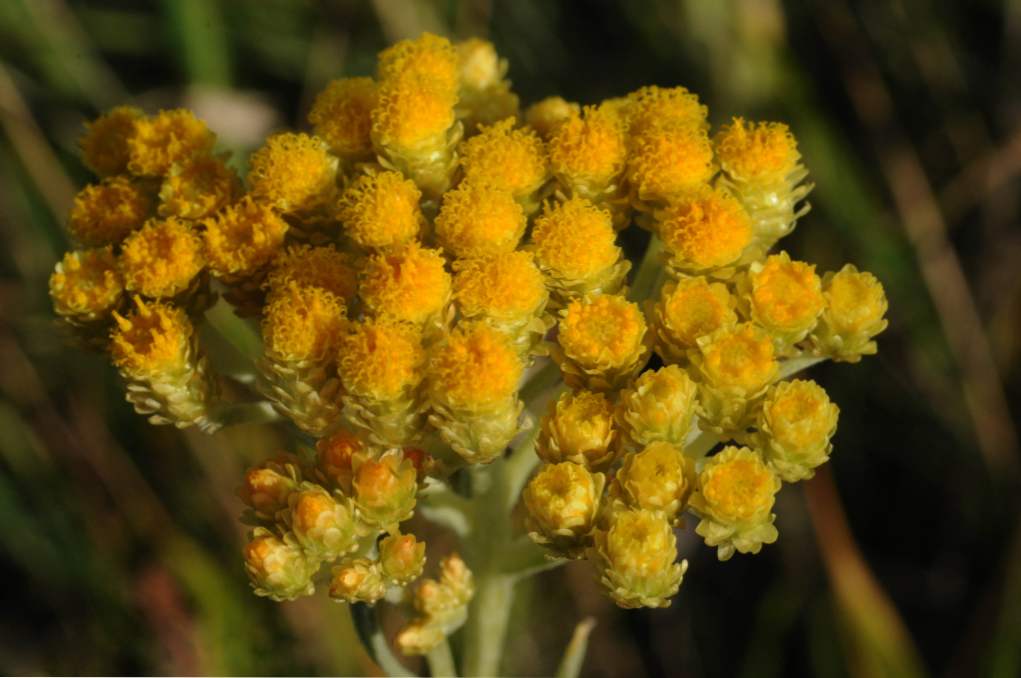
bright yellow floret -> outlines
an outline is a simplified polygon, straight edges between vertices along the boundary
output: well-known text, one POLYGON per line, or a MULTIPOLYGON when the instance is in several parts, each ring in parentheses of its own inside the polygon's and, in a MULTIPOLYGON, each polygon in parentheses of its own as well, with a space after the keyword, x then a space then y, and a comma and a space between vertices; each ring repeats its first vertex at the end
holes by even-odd
POLYGON ((538 311, 546 302, 548 295, 541 272, 536 266, 531 252, 515 251, 489 258, 461 261, 454 264, 453 294, 462 314, 468 317, 482 316, 505 320, 515 320, 530 316, 538 311))
POLYGON ((612 401, 603 393, 582 390, 565 392, 552 404, 548 413, 543 417, 535 451, 543 461, 551 464, 566 461, 581 465, 591 470, 605 469, 615 461, 620 451, 620 433, 614 417, 615 407, 612 401))
POLYGON ((338 203, 338 218, 342 222, 345 234, 358 245, 365 248, 376 249, 402 245, 416 238, 422 230, 424 218, 419 207, 421 192, 412 180, 406 179, 399 172, 386 171, 362 174, 345 189, 338 203))
POLYGON ((371 113, 377 102, 377 87, 372 78, 364 77, 335 79, 317 97, 308 115, 308 119, 316 135, 326 141, 334 152, 345 158, 366 158, 371 156, 373 151, 371 137, 371 113))
POLYGON ((187 289, 193 280, 206 265, 201 238, 187 222, 174 218, 163 220, 151 220, 141 229, 134 232, 123 241, 119 261, 119 265, 128 291, 135 292, 151 298, 169 298, 187 289))
POLYGON ((94 320, 107 315, 120 304, 123 294, 123 284, 111 246, 103 248, 80 251, 68 251, 57 265, 49 280, 49 291, 56 313, 73 319, 94 320))
POLYGON ((755 452, 747 448, 728 447, 712 458, 699 475, 699 490, 707 512, 720 522, 733 523, 746 523, 768 513, 772 508, 776 493, 780 488, 780 481, 755 452))
POLYGON ((248 196, 240 202, 222 211, 216 217, 205 220, 203 236, 210 267, 213 274, 221 277, 234 278, 252 275, 268 264, 280 249, 289 226, 270 206, 255 202, 248 196))
POLYGON ((723 190, 704 187, 680 198, 656 214, 658 231, 671 257, 670 266, 683 271, 695 271, 712 269, 735 263, 751 240, 752 234, 751 222, 745 210, 737 200, 723 190))
POLYGON ((459 87, 459 59, 457 51, 448 39, 429 33, 424 33, 416 39, 400 41, 384 50, 378 55, 378 75, 381 82, 397 79, 411 79, 428 82, 446 92, 456 95, 459 87))
POLYGON ((359 293, 367 309, 374 315, 421 324, 438 315, 446 306, 450 298, 451 278, 445 267, 445 261, 439 251, 425 248, 415 242, 383 254, 374 255, 366 261, 359 280, 359 293))
POLYGON ((569 358, 586 368, 608 367, 613 368, 622 367, 631 363, 643 352, 646 324, 643 314, 636 304, 619 295, 597 295, 573 301, 569 304, 559 325, 558 343, 569 358))
POLYGON ((144 302, 140 297, 134 296, 136 309, 125 317, 113 312, 117 324, 111 334, 110 351, 114 365, 126 374, 134 378, 147 378, 173 372, 185 367, 189 356, 188 346, 194 330, 192 324, 184 310, 159 302, 144 302))
POLYGON ((735 300, 724 284, 709 281, 701 276, 683 278, 675 283, 669 283, 664 286, 660 299, 655 308, 657 341, 657 351, 667 361, 682 361, 687 351, 696 347, 698 339, 726 326, 736 323, 735 300))
POLYGON ((398 152, 419 152, 429 149, 442 147, 445 143, 445 133, 455 122, 454 106, 457 100, 456 96, 428 82, 405 79, 398 79, 392 82, 383 83, 380 88, 377 106, 372 111, 372 139, 379 147, 393 149, 398 152))
POLYGON ((164 110, 153 116, 136 120, 134 127, 134 133, 129 139, 129 157, 128 168, 134 174, 142 176, 163 176, 176 164, 187 164, 196 157, 210 154, 216 141, 215 135, 192 112, 185 109, 164 110))
POLYGON ((141 184, 124 175, 105 179, 102 183, 86 186, 75 198, 68 218, 67 227, 73 239, 86 246, 100 246, 119 243, 130 233, 143 225, 152 214, 155 206, 152 194, 141 184))
POLYGON ((705 183, 712 177, 715 171, 712 146, 704 129, 697 127, 676 125, 671 127, 657 126, 632 137, 627 164, 627 176, 636 197, 641 200, 664 200, 705 183))
POLYGON ((118 106, 93 121, 86 123, 86 131, 79 140, 79 144, 85 164, 99 176, 108 176, 126 172, 129 159, 129 140, 134 133, 135 123, 143 117, 143 113, 140 109, 130 106, 118 106))
POLYGON ((735 117, 730 124, 722 127, 714 138, 717 156, 724 170, 737 180, 756 184, 782 182, 797 166, 800 160, 797 144, 787 124, 773 122, 746 122, 742 117, 735 117))
POLYGON ((853 265, 847 265, 838 272, 827 274, 825 283, 826 317, 828 324, 837 332, 847 335, 872 332, 885 327, 884 317, 888 307, 886 296, 881 283, 871 273, 858 271, 853 265))
POLYGON ((183 165, 173 164, 162 184, 159 195, 161 202, 158 213, 162 216, 176 216, 188 219, 199 219, 212 214, 226 205, 230 204, 241 191, 240 180, 236 172, 228 166, 222 157, 210 155, 198 157, 183 165))
POLYGON ((490 126, 482 126, 479 133, 463 142, 459 148, 460 160, 466 181, 479 185, 490 185, 508 190, 519 200, 534 194, 545 182, 549 173, 546 153, 542 141, 532 130, 521 128, 515 129, 515 118, 508 118, 490 126))
POLYGON ((685 507, 695 484, 695 467, 691 460, 682 453, 680 448, 668 442, 657 441, 648 445, 641 451, 626 456, 616 478, 622 493, 629 505, 636 508, 663 512, 669 520, 674 520, 685 507))
POLYGON ((724 327, 699 341, 701 355, 700 368, 708 384, 715 388, 752 394, 766 387, 776 376, 778 369, 772 341, 765 331, 752 323, 742 323, 729 327, 724 327))
POLYGON ((408 323, 369 320, 352 324, 350 331, 344 334, 340 342, 338 357, 338 372, 346 390, 359 397, 380 401, 391 401, 403 397, 422 381, 425 358, 420 329, 408 323))
POLYGON ((836 429, 840 409, 831 402, 825 390, 811 380, 794 380, 777 384, 767 393, 757 424, 762 438, 763 452, 768 462, 783 480, 793 482, 812 477, 814 469, 827 461, 832 447, 830 441, 836 429))
POLYGON ((266 203, 285 213, 314 209, 333 199, 338 162, 336 157, 329 154, 327 144, 320 139, 306 134, 285 132, 273 135, 250 157, 248 178, 250 195, 258 201, 266 203))
POLYGON ((751 287, 750 301, 752 317, 768 330, 786 335, 792 341, 798 341, 813 328, 825 304, 821 288, 821 282, 815 271, 815 266, 804 262, 792 261, 786 252, 769 256, 764 263, 753 265, 749 275, 751 287))
POLYGON ((278 290, 266 304, 262 322, 262 334, 267 354, 273 358, 284 362, 325 361, 333 358, 341 334, 346 325, 346 308, 342 300, 323 288, 307 286, 291 283, 284 289, 278 290))
POLYGON ((621 249, 615 245, 616 232, 613 227, 610 213, 583 198, 577 197, 561 203, 547 204, 541 216, 536 218, 531 237, 531 247, 535 254, 537 263, 554 277, 567 279, 582 280, 595 278, 615 265, 621 256, 621 249))
POLYGON ((559 125, 549 141, 550 162, 553 172, 570 187, 597 192, 609 186, 623 171, 627 154, 626 133, 624 123, 619 114, 610 107, 589 107, 584 108, 582 116, 569 118, 559 125))
POLYGON ((660 126, 686 126, 704 129, 708 128, 707 116, 709 110, 700 103, 696 95, 683 87, 663 88, 656 86, 646 86, 628 95, 629 104, 627 111, 630 132, 634 135, 644 134, 647 130, 660 126))
POLYGON ((533 104, 525 111, 525 121, 544 139, 549 139, 563 123, 572 118, 580 116, 581 108, 579 104, 567 101, 560 96, 550 96, 533 104))
POLYGON ((357 272, 356 263, 350 254, 342 252, 331 246, 292 245, 275 256, 265 284, 271 295, 277 290, 285 289, 292 282, 302 286, 310 286, 319 287, 335 295, 349 305, 354 300, 357 290, 357 272))
POLYGON ((488 257, 513 251, 524 234, 526 223, 525 214, 511 193, 500 188, 475 184, 467 181, 444 194, 441 208, 434 221, 436 241, 453 257, 464 259, 482 257, 488 257))
POLYGON ((502 405, 515 394, 523 369, 523 363, 505 335, 483 323, 470 322, 459 325, 436 350, 430 358, 428 369, 430 389, 433 398, 456 410, 478 411, 502 405))
POLYGON ((583 466, 568 461, 544 466, 525 488, 521 495, 527 510, 530 535, 537 543, 550 546, 563 555, 577 557, 580 553, 584 538, 591 532, 595 522, 605 481, 603 474, 591 472, 583 466))

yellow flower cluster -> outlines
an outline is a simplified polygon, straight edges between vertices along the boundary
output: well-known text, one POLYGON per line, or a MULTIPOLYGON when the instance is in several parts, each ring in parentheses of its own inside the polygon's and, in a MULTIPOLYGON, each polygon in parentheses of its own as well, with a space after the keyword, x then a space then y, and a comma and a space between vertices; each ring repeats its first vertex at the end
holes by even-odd
MULTIPOLYGON (((875 336, 886 327, 887 300, 878 279, 851 266, 826 274, 774 247, 808 210, 809 183, 796 142, 786 124, 735 119, 713 131, 700 98, 683 87, 649 87, 588 106, 551 96, 520 113, 503 62, 489 43, 425 34, 382 51, 374 76, 336 79, 316 98, 308 117, 311 132, 279 132, 252 153, 244 179, 215 150, 215 136, 191 112, 117 108, 89 124, 80 144, 85 162, 100 178, 76 197, 67 224, 77 246, 58 264, 49 284, 56 312, 79 332, 107 346, 137 408, 158 422, 214 428, 262 395, 281 416, 318 441, 315 458, 289 456, 249 470, 240 493, 256 526, 243 556, 257 592, 281 600, 312 593, 316 572, 331 562, 330 596, 370 604, 421 575, 426 544, 397 528, 440 488, 459 506, 451 475, 502 460, 524 430, 534 425, 537 470, 522 492, 527 532, 555 557, 589 559, 608 594, 622 607, 668 605, 686 571, 674 533, 688 513, 697 519, 696 533, 724 559, 776 541, 773 502, 783 483, 807 479, 830 455, 839 410, 815 382, 784 379, 822 358, 852 363, 876 351, 875 336), (262 334, 256 377, 221 390, 200 349, 198 328, 216 292, 262 334), (634 224, 628 246, 648 240, 649 252, 633 274, 619 233, 634 224), (555 394, 547 413, 535 424, 521 414, 555 394), (524 388, 559 372, 561 392, 524 388)), ((474 585, 466 563, 451 555, 411 598, 417 615, 397 640, 406 653, 427 653, 463 622, 474 585)))

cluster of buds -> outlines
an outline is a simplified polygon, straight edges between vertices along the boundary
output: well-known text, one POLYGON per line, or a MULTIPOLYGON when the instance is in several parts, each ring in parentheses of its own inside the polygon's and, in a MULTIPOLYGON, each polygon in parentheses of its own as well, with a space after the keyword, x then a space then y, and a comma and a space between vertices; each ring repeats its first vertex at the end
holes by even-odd
MULTIPOLYGON (((878 280, 850 265, 827 275, 773 247, 808 210, 806 171, 787 125, 734 119, 712 134, 705 105, 684 87, 649 87, 587 107, 552 96, 521 112, 493 45, 426 34, 381 52, 376 76, 336 79, 316 98, 308 117, 311 131, 274 133, 251 155, 243 181, 215 149, 216 137, 190 112, 117 108, 90 124, 80 143, 86 163, 101 179, 77 195, 67 226, 76 247, 57 266, 49 284, 56 312, 86 345, 109 350, 137 409, 157 422, 216 429, 231 398, 263 398, 305 435, 318 439, 315 455, 284 457, 249 470, 241 490, 254 529, 244 557, 257 593, 284 600, 311 593, 326 563, 332 564, 328 591, 339 601, 374 603, 422 574, 426 545, 398 527, 413 514, 423 483, 446 483, 454 472, 498 461, 528 424, 520 394, 525 376, 548 363, 558 368, 566 388, 537 427, 538 470, 522 493, 529 535, 554 557, 590 559, 609 595, 623 607, 668 605, 687 569, 674 537, 687 513, 698 519, 695 531, 725 559, 775 541, 772 508, 781 484, 808 478, 829 456, 838 413, 822 388, 810 381, 783 381, 801 365, 825 358, 851 363, 876 351, 874 337, 886 327, 886 298, 878 280), (255 388, 216 376, 202 353, 198 327, 217 295, 262 334, 262 356, 253 364, 255 388), (632 265, 617 240, 632 224, 649 232, 650 251, 628 288, 632 265)), ((398 640, 407 653, 426 653, 463 622, 474 585, 466 563, 449 555, 439 580, 424 582, 410 598, 417 615, 398 640)))

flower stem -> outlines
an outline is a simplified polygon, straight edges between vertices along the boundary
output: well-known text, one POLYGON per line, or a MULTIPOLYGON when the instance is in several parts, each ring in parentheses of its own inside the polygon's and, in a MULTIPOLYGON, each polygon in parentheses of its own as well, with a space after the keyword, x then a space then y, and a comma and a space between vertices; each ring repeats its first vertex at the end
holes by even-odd
POLYGON ((453 657, 448 641, 445 637, 444 639, 438 646, 428 653, 427 658, 431 674, 434 678, 445 677, 454 677, 457 675, 453 657))

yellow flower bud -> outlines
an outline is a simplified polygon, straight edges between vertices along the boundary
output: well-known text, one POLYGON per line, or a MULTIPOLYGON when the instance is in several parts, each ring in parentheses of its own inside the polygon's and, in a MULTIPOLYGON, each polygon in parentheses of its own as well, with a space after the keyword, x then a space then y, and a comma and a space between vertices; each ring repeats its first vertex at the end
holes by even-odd
POLYGON ((610 596, 620 607, 626 608, 670 606, 669 598, 676 594, 687 569, 687 561, 675 562, 677 558, 676 540, 671 525, 662 513, 643 509, 629 509, 618 507, 609 514, 606 526, 594 531, 594 554, 601 582, 610 596))
POLYGON ((419 615, 397 635, 396 643, 405 655, 425 655, 463 625, 467 618, 467 607, 475 593, 473 575, 459 556, 455 552, 440 562, 441 575, 439 580, 429 579, 423 580, 417 588, 413 598, 413 604, 419 615))
POLYGON ((735 312, 736 301, 724 284, 710 281, 701 276, 682 278, 676 282, 669 282, 663 286, 659 299, 653 309, 653 320, 652 325, 655 335, 655 351, 668 363, 687 363, 689 351, 698 347, 698 339, 737 322, 737 316, 735 312))
POLYGON ((840 409, 831 402, 824 389, 811 380, 794 380, 776 384, 767 393, 760 412, 757 427, 761 433, 763 455, 783 481, 794 482, 813 477, 815 468, 828 461, 832 446, 830 441, 836 429, 840 409))
POLYGON ((355 454, 364 452, 366 447, 362 440, 353 432, 342 428, 327 437, 320 439, 316 444, 316 464, 318 472, 327 484, 347 495, 352 494, 353 466, 353 459, 355 454))
POLYGON ((67 228, 72 238, 83 245, 92 247, 119 243, 131 232, 141 227, 151 215, 155 207, 153 197, 149 189, 139 182, 123 176, 114 176, 100 183, 87 186, 75 196, 68 219, 67 228))
POLYGON ((425 222, 419 206, 421 193, 415 183, 405 178, 398 172, 364 172, 345 189, 338 204, 337 215, 344 226, 343 233, 360 247, 373 250, 403 245, 415 239, 422 232, 425 222))
POLYGON ((762 545, 774 543, 779 535, 773 524, 774 516, 771 512, 776 495, 782 484, 778 476, 768 467, 759 454, 746 447, 739 448, 730 446, 708 459, 698 477, 698 492, 692 497, 691 504, 702 518, 695 530, 709 547, 717 547, 717 554, 720 561, 729 559, 736 551, 742 553, 759 553, 762 545))
POLYGON ((522 496, 528 515, 529 536, 537 543, 548 547, 557 555, 574 558, 580 557, 588 542, 587 538, 594 526, 605 482, 605 476, 600 473, 593 473, 581 465, 570 462, 544 465, 523 490, 522 496))
POLYGON ((647 371, 640 375, 631 387, 622 392, 618 415, 625 439, 630 447, 639 448, 657 441, 665 441, 682 449, 691 426, 696 407, 697 386, 683 369, 674 364, 655 371, 647 371))
POLYGON ((512 92, 510 83, 505 77, 507 70, 507 61, 499 57, 492 43, 475 37, 455 44, 459 59, 460 91, 460 101, 458 107, 458 117, 465 121, 469 133, 485 124, 490 124, 518 114, 518 96, 512 92))
POLYGON ((185 165, 198 157, 211 154, 217 138, 191 111, 183 109, 163 110, 154 116, 134 120, 134 132, 128 139, 129 159, 128 168, 133 174, 141 176, 165 176, 174 164, 185 165))
POLYGON ((552 172, 569 193, 589 198, 605 193, 615 185, 622 175, 627 157, 627 141, 624 120, 612 107, 598 106, 586 106, 581 115, 564 120, 551 135, 548 145, 552 172))
POLYGON ((672 522, 676 521, 686 506, 695 484, 695 468, 693 462, 683 454, 678 446, 664 441, 657 441, 646 446, 642 451, 625 455, 622 466, 615 479, 625 500, 631 507, 661 512, 672 522))
POLYGON ((768 256, 764 262, 754 262, 749 270, 748 277, 750 314, 752 319, 761 325, 773 336, 779 351, 786 352, 795 344, 805 338, 815 326, 825 304, 821 288, 821 281, 815 273, 815 266, 804 262, 792 261, 786 252, 768 256))
POLYGON ((292 600, 301 596, 310 595, 314 592, 314 584, 312 578, 319 568, 319 561, 314 558, 309 558, 293 540, 293 536, 287 534, 282 538, 274 535, 266 528, 256 528, 244 549, 244 557, 246 568, 256 595, 269 597, 276 601, 292 600))
POLYGON ((357 291, 357 273, 356 262, 351 255, 339 251, 332 246, 291 245, 285 251, 279 251, 272 262, 272 267, 265 280, 265 286, 269 291, 269 297, 282 290, 286 290, 292 282, 302 287, 319 287, 343 300, 348 307, 354 301, 357 291))
POLYGON ((737 263, 752 237, 751 220, 739 201, 723 190, 702 187, 677 198, 655 214, 657 232, 662 239, 669 257, 667 263, 670 273, 696 273, 710 271, 737 263))
POLYGON ((618 295, 595 295, 572 301, 562 314, 557 337, 557 346, 553 347, 552 356, 559 366, 568 386, 604 391, 618 388, 640 371, 647 361, 650 351, 644 316, 637 305, 618 295))
POLYGON ((701 104, 697 96, 683 87, 663 88, 656 86, 645 86, 631 93, 627 97, 629 104, 626 110, 629 128, 632 135, 640 135, 650 129, 662 126, 669 127, 685 126, 700 129, 708 129, 708 108, 701 104))
POLYGON ((371 112, 377 103, 377 88, 374 81, 366 76, 334 80, 317 96, 308 115, 308 120, 317 136, 323 139, 337 155, 344 159, 355 160, 371 158, 373 151, 371 137, 371 112))
POLYGON ((379 542, 380 563, 383 573, 389 582, 399 586, 405 586, 422 574, 426 560, 425 551, 425 543, 417 540, 413 534, 401 534, 397 533, 386 537, 379 542))
POLYGON ((85 132, 78 141, 85 164, 99 176, 110 176, 126 172, 129 158, 129 139, 134 133, 135 123, 143 117, 143 113, 140 109, 129 106, 119 106, 110 110, 93 121, 85 123, 85 132))
POLYGON ((525 113, 525 119, 528 125, 534 129, 544 139, 550 139, 561 125, 571 118, 580 116, 581 108, 579 104, 567 101, 560 96, 552 96, 541 100, 529 106, 525 113))
POLYGON ((136 292, 151 298, 171 298, 187 290, 206 264, 201 238, 187 222, 174 218, 164 220, 151 220, 141 229, 130 234, 122 244, 119 264, 128 292, 136 292))
POLYGON ((767 333, 755 324, 741 323, 730 327, 726 327, 698 340, 699 350, 691 353, 692 365, 699 382, 701 412, 706 421, 717 432, 739 430, 748 424, 748 406, 763 394, 768 385, 774 380, 779 370, 772 341, 767 333))
POLYGON ((413 242, 408 245, 369 257, 361 272, 359 282, 359 293, 366 308, 372 315, 395 320, 406 321, 420 325, 430 322, 441 322, 450 299, 451 287, 451 278, 445 267, 445 262, 438 250, 427 249, 413 242))
POLYGON ((414 464, 399 451, 390 451, 376 459, 364 454, 355 455, 353 459, 353 480, 354 500, 362 521, 374 527, 390 531, 396 530, 396 524, 411 517, 416 503, 417 475, 414 464))
POLYGON ((515 118, 508 118, 494 124, 481 127, 479 133, 465 140, 459 147, 460 161, 465 181, 475 185, 484 185, 508 191, 526 207, 527 213, 531 213, 538 206, 533 198, 549 177, 548 159, 543 143, 535 133, 530 130, 521 128, 515 129, 515 118))
POLYGON ((274 134, 250 156, 248 177, 249 193, 254 200, 267 204, 284 213, 312 211, 325 205, 335 197, 335 183, 338 166, 337 158, 329 154, 327 145, 323 140, 301 133, 286 133, 274 134))
POLYGON ((124 291, 123 284, 111 246, 81 251, 68 251, 56 266, 49 280, 49 291, 56 313, 74 323, 92 323, 109 317, 110 313, 121 305, 124 291))
POLYGON ((289 513, 287 517, 289 525, 297 541, 310 556, 322 560, 332 560, 354 551, 357 547, 357 539, 355 515, 349 500, 331 494, 320 486, 306 481, 288 496, 289 513))
POLYGON ((236 171, 228 166, 222 157, 210 155, 195 157, 183 165, 174 164, 169 170, 161 186, 159 194, 161 202, 158 210, 160 215, 165 217, 175 216, 186 219, 200 219, 210 215, 233 202, 241 190, 241 183, 236 171))
POLYGON ((660 125, 646 130, 641 134, 632 136, 627 163, 627 177, 631 187, 634 202, 637 208, 648 202, 662 203, 708 182, 715 172, 712 147, 705 129, 688 125, 668 127, 660 125))
POLYGON ((865 355, 876 354, 876 342, 871 339, 884 330, 889 325, 885 317, 888 304, 883 286, 871 273, 858 271, 853 265, 847 264, 839 272, 826 274, 823 279, 823 293, 826 305, 812 339, 818 351, 837 361, 856 363, 865 355))
POLYGON ((584 466, 592 470, 603 470, 615 461, 620 451, 619 431, 614 418, 615 407, 604 394, 585 391, 565 392, 551 405, 549 413, 543 417, 535 451, 541 459, 550 464, 567 461, 584 466))
POLYGON ((266 205, 255 202, 248 196, 238 203, 230 206, 203 222, 204 227, 203 236, 211 272, 217 277, 229 282, 255 275, 267 266, 281 248, 288 229, 287 222, 266 205))
POLYGON ((386 584, 379 564, 364 558, 357 558, 345 562, 334 568, 329 591, 330 598, 349 603, 364 603, 372 605, 379 601, 386 592, 386 584))
POLYGON ((513 252, 525 231, 526 221, 523 210, 510 193, 502 189, 464 181, 457 188, 444 193, 439 213, 434 221, 436 240, 446 252, 453 257, 464 259, 493 256, 513 252))
POLYGON ((294 458, 283 456, 278 459, 269 461, 249 469, 245 474, 243 483, 238 490, 238 495, 246 505, 252 508, 257 517, 264 520, 273 521, 278 513, 288 507, 288 498, 301 482, 301 473, 294 458))

